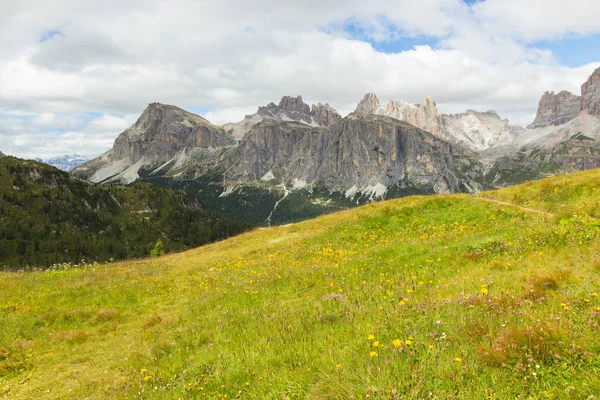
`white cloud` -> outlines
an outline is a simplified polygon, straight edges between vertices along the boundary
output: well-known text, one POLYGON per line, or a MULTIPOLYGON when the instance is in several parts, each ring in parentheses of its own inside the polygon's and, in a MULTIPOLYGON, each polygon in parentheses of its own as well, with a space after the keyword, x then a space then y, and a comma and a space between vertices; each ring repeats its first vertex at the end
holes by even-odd
POLYGON ((306 102, 327 102, 344 114, 352 110, 365 92, 375 91, 382 100, 401 99, 417 103, 430 94, 442 112, 461 112, 469 108, 485 110, 494 108, 500 115, 522 124, 530 123, 542 93, 547 90, 579 92, 579 86, 599 63, 573 68, 558 65, 553 53, 531 46, 534 41, 600 32, 597 17, 600 13, 600 2, 586 0, 561 1, 486 0, 470 7, 460 0, 387 1, 375 0, 368 2, 333 0, 315 4, 269 0, 254 2, 242 0, 225 2, 180 0, 160 2, 110 0, 85 2, 73 0, 2 0, 0 19, 0 150, 6 153, 47 157, 62 151, 96 155, 110 147, 114 138, 151 102, 157 101, 187 108, 210 108, 205 117, 217 124, 239 120, 262 104, 277 102, 282 95, 302 95, 306 102), (417 35, 435 39, 439 46, 418 46, 397 54, 380 53, 364 40, 384 40, 417 35), (359 35, 343 31, 348 22, 361 31, 359 35))
POLYGON ((476 3, 473 7, 475 15, 495 33, 502 33, 526 42, 548 39, 558 39, 571 35, 581 35, 593 33, 600 33, 600 25, 597 20, 600 15, 600 3, 596 0, 546 0, 542 1, 536 0, 489 0, 476 3))

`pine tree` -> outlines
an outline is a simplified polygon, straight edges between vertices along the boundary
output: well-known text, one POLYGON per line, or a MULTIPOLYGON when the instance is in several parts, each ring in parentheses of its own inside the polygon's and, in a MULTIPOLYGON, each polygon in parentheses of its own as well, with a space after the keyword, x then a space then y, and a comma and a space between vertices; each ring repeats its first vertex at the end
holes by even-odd
POLYGON ((161 239, 158 239, 153 249, 150 253, 150 256, 153 257, 157 257, 163 254, 164 252, 163 243, 161 239))

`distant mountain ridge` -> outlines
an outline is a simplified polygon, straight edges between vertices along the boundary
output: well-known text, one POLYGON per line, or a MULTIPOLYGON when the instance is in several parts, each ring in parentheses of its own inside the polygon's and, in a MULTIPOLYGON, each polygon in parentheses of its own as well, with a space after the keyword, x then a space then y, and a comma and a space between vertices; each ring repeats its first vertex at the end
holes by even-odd
POLYGON ((65 155, 52 158, 45 160, 45 161, 40 158, 35 158, 36 161, 45 163, 52 166, 64 171, 69 172, 74 168, 79 165, 89 160, 87 157, 77 154, 71 155, 65 155))

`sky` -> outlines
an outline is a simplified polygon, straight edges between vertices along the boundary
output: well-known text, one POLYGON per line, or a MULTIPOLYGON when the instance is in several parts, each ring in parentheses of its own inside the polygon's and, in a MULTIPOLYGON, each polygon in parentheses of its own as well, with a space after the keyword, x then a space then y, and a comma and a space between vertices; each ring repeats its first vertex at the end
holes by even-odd
POLYGON ((92 158, 111 148, 115 138, 137 119, 149 102, 172 104, 199 114, 216 124, 239 121, 262 105, 278 101, 283 95, 302 96, 306 103, 328 103, 345 115, 353 110, 366 92, 375 92, 383 104, 392 99, 420 103, 425 96, 433 96, 441 113, 458 113, 470 109, 485 111, 492 109, 511 122, 525 126, 533 121, 540 96, 546 91, 568 90, 579 95, 581 85, 600 64, 600 0, 373 0, 365 1, 331 0, 284 1, 280 0, 181 0, 159 1, 137 0, 0 0, 0 151, 23 158, 43 158, 78 153, 92 158))

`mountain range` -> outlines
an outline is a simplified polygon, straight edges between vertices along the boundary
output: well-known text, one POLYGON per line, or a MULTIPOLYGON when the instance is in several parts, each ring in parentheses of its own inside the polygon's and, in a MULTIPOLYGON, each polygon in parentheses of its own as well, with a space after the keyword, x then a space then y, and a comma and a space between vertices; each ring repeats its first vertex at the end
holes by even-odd
POLYGON ((565 92, 543 94, 535 120, 527 129, 511 124, 493 111, 480 112, 471 110, 455 115, 439 114, 435 101, 429 97, 416 105, 394 99, 382 107, 375 93, 367 93, 353 112, 344 118, 328 104, 307 105, 300 97, 284 96, 278 104, 270 103, 238 122, 218 126, 199 116, 174 106, 151 103, 136 122, 116 139, 113 148, 99 157, 74 168, 73 174, 96 183, 127 183, 143 181, 193 190, 209 208, 258 224, 282 223, 304 219, 326 212, 375 200, 415 194, 463 192, 474 193, 485 188, 499 187, 558 173, 600 167, 598 140, 600 136, 600 68, 582 85, 580 96, 565 92))
POLYGON ((45 161, 39 158, 36 158, 35 161, 45 163, 52 166, 64 171, 69 172, 77 166, 89 160, 87 157, 77 154, 72 155, 65 155, 52 158, 45 160, 45 161))

